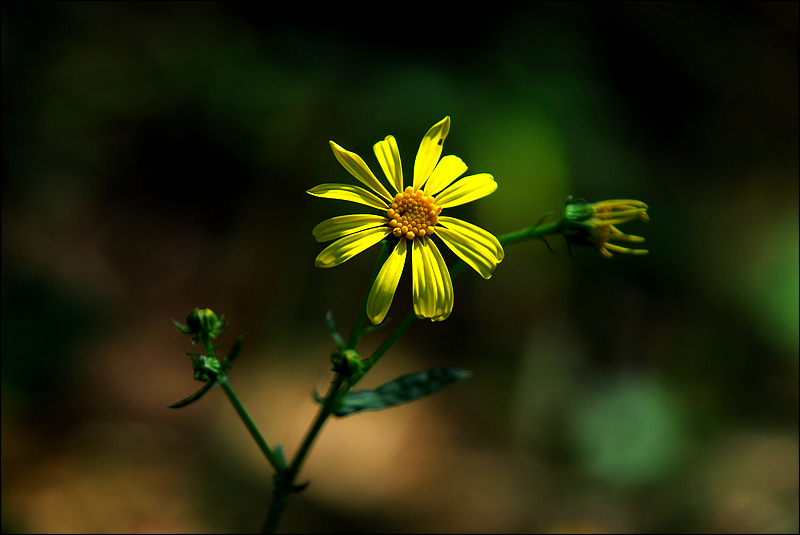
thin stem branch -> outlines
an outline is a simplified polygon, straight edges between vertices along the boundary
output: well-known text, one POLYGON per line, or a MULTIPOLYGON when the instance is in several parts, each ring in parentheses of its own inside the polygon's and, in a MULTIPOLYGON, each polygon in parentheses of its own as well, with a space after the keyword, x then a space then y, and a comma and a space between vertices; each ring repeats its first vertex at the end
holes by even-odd
POLYGON ((386 238, 381 242, 382 249, 374 270, 360 309, 346 348, 354 350, 363 332, 367 313, 366 310, 370 292, 375 281, 381 269, 389 255, 391 243, 386 238))
POLYGON ((548 234, 560 233, 561 219, 555 222, 542 225, 530 227, 498 236, 500 243, 504 245, 508 245, 532 239, 541 237, 548 234))
MULTIPOLYGON (((280 472, 283 468, 282 464, 263 437, 233 388, 226 375, 220 375, 216 380, 225 392, 227 396, 240 418, 263 453, 276 472, 280 472)), ((216 360, 215 351, 211 338, 206 332, 201 338, 208 357, 216 360)))
POLYGON ((281 463, 277 457, 263 437, 233 388, 226 376, 222 376, 217 379, 218 384, 221 386, 240 418, 263 453, 276 472, 280 472, 283 468, 281 463))
POLYGON ((391 347, 414 323, 417 318, 415 312, 411 311, 387 338, 373 353, 370 357, 370 362, 369 367, 365 370, 363 375, 351 381, 349 385, 350 389, 370 370, 391 347))

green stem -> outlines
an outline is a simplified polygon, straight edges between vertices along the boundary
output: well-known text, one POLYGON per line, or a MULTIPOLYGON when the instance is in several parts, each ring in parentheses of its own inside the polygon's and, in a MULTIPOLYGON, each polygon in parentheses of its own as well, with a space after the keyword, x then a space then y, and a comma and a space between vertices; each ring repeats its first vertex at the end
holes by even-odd
POLYGON ((411 311, 387 338, 373 353, 370 358, 369 368, 367 368, 362 376, 357 378, 350 383, 350 388, 352 388, 380 359, 392 346, 414 323, 417 318, 415 312, 411 311))
POLYGON ((263 534, 268 534, 275 533, 279 522, 285 509, 288 505, 290 500, 290 491, 277 488, 277 484, 273 489, 273 495, 268 514, 261 532, 263 534))
POLYGON ((218 384, 222 387, 231 403, 245 426, 276 472, 280 472, 283 468, 282 464, 267 443, 243 405, 226 376, 222 376, 217 379, 218 384))
MULTIPOLYGON (((276 472, 281 471, 284 467, 263 437, 233 388, 228 379, 225 375, 220 375, 217 379, 217 383, 221 386, 240 418, 263 453, 276 472)), ((210 336, 207 333, 201 336, 208 358, 216 359, 215 352, 215 348, 212 343, 210 336)))
POLYGON ((367 314, 366 310, 370 292, 375 281, 382 267, 389 256, 391 244, 387 238, 382 241, 382 249, 377 262, 360 309, 346 348, 351 350, 355 348, 363 332, 367 314))
POLYGON ((560 233, 562 220, 559 220, 549 224, 530 227, 502 235, 497 238, 501 244, 506 245, 541 237, 548 234, 560 233))
POLYGON ((299 471, 307 453, 326 420, 333 411, 339 396, 339 391, 344 381, 344 376, 337 375, 330 387, 324 404, 320 410, 316 420, 309 431, 305 439, 292 462, 287 472, 293 478, 299 471))
MULTIPOLYGON (((274 533, 277 527, 282 515, 290 500, 290 494, 295 488, 294 481, 313 443, 341 396, 350 390, 352 383, 342 390, 345 380, 343 376, 337 374, 329 389, 324 403, 291 463, 289 467, 276 473, 272 501, 261 533, 274 533)), ((346 348, 354 350, 364 331, 364 324, 366 320, 369 294, 376 279, 391 251, 391 242, 385 238, 382 242, 382 249, 375 266, 368 288, 349 338, 346 348)))
POLYGON ((337 374, 327 393, 326 399, 290 466, 276 477, 272 500, 262 533, 274 533, 285 509, 289 502, 290 494, 294 488, 294 481, 315 439, 321 430, 327 418, 331 415, 340 396, 340 390, 344 382, 344 377, 337 374))
POLYGON ((206 354, 209 358, 216 359, 215 352, 215 348, 212 343, 211 338, 207 332, 203 332, 201 336, 202 341, 205 349, 206 350, 206 354))

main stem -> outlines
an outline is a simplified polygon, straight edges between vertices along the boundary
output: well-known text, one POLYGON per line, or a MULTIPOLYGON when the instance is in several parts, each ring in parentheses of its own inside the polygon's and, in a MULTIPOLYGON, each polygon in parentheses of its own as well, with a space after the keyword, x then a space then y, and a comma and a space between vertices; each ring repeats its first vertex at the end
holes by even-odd
MULTIPOLYGON (((295 488, 294 481, 314 441, 328 418, 332 413, 339 398, 350 389, 353 385, 343 388, 345 378, 337 374, 327 394, 325 401, 289 467, 277 473, 273 490, 273 496, 262 533, 274 533, 284 511, 290 500, 290 494, 295 488)), ((390 241, 385 239, 382 243, 382 249, 372 275, 368 289, 358 313, 355 323, 346 347, 354 350, 363 332, 367 314, 367 305, 371 289, 383 265, 390 254, 391 246, 390 241)))
POLYGON ((290 500, 290 495, 295 489, 294 481, 301 468, 303 462, 315 439, 327 419, 333 411, 340 394, 340 390, 345 378, 337 374, 329 390, 324 404, 321 408, 313 424, 289 467, 283 471, 276 473, 272 499, 262 533, 275 533, 281 517, 290 500))

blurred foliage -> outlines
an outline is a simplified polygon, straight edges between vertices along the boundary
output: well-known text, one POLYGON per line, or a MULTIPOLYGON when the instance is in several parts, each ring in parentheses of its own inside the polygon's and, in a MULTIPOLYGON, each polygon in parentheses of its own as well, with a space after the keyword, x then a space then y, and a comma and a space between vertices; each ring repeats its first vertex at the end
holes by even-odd
MULTIPOLYGON (((798 3, 508 3, 459 18, 444 6, 361 22, 363 14, 338 6, 306 8, 289 17, 241 2, 2 2, 2 483, 4 531, 254 531, 270 491, 266 465, 222 398, 211 393, 188 410, 170 412, 164 407, 194 386, 171 320, 206 305, 224 314, 247 339, 232 380, 270 439, 291 452, 314 411, 311 387, 326 380, 331 345, 322 320, 331 308, 341 328, 353 321, 375 258, 366 253, 333 270, 315 270, 314 224, 345 211, 342 204, 310 198, 304 190, 321 183, 351 180, 328 149, 330 138, 360 155, 378 171, 370 146, 392 133, 408 166, 427 127, 449 114, 453 125, 443 153, 459 155, 473 172, 492 172, 500 186, 492 196, 452 211, 499 235, 532 224, 572 195, 588 199, 637 198, 649 203, 651 222, 629 230, 647 238, 648 257, 608 259, 550 237, 555 256, 540 241, 512 246, 490 282, 468 273, 457 282, 454 314, 443 324, 418 323, 376 368, 367 389, 417 369, 456 365, 473 371, 473 378, 406 407, 330 422, 305 469, 313 484, 287 512, 286 531, 797 531, 798 375, 798 3)), ((401 319, 410 308, 410 281, 402 279, 390 316, 401 319)))

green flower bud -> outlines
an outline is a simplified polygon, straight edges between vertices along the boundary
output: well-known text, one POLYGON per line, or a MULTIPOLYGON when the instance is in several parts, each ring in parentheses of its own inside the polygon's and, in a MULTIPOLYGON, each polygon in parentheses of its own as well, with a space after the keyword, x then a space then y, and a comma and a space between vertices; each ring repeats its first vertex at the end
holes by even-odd
POLYGON ((219 361, 215 358, 204 355, 192 355, 193 378, 196 380, 206 382, 212 381, 216 379, 220 372, 221 366, 219 361))
POLYGON ((217 316, 209 309, 199 309, 195 308, 187 317, 187 325, 193 334, 198 334, 202 331, 209 331, 209 325, 217 324, 217 316))
POLYGON ((354 350, 348 349, 341 350, 337 349, 332 353, 331 358, 333 366, 333 371, 345 377, 351 377, 364 372, 364 364, 358 352, 354 350))
POLYGON ((566 221, 573 224, 582 222, 593 216, 596 212, 591 204, 575 201, 570 197, 564 205, 563 214, 566 221))
POLYGON ((186 322, 186 326, 189 334, 193 334, 201 338, 204 334, 208 334, 211 338, 215 338, 223 331, 226 326, 224 316, 218 318, 214 312, 208 308, 204 309, 199 309, 195 308, 188 316, 186 322))

